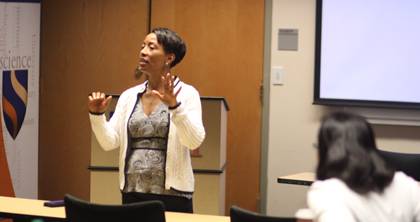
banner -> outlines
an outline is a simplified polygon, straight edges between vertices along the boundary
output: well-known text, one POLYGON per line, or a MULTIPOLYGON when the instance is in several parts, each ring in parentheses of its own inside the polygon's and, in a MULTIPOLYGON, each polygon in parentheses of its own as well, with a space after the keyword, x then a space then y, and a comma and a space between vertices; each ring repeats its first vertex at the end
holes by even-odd
POLYGON ((39 82, 40 28, 40 1, 34 1, 24 0, 16 1, 0 0, 0 73, 2 74, 0 86, 1 110, 1 121, 0 156, 0 195, 21 197, 28 198, 38 198, 38 136, 39 114, 39 82))

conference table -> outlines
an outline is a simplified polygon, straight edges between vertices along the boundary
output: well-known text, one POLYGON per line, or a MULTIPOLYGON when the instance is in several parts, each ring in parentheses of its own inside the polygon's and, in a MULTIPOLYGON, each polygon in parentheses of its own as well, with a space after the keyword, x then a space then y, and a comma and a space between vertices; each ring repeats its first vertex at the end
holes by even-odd
POLYGON ((301 172, 303 173, 298 173, 284 176, 278 177, 277 180, 278 183, 290 184, 299 185, 310 186, 315 180, 315 174, 312 172, 301 172))
MULTIPOLYGON (((30 199, 0 196, 0 217, 11 218, 40 218, 53 221, 65 221, 65 211, 64 207, 46 207, 43 205, 45 201, 41 200, 30 199)), ((230 218, 226 216, 220 216, 197 214, 182 213, 170 212, 165 212, 165 217, 167 222, 230 222, 230 218)))

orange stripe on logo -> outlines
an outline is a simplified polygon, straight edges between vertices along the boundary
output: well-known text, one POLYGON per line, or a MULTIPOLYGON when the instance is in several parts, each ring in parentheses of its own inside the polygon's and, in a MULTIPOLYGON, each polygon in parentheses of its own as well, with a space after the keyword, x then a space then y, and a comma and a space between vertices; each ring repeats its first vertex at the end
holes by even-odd
POLYGON ((13 136, 14 138, 17 134, 17 124, 18 126, 17 118, 17 114, 15 109, 11 103, 10 103, 4 96, 2 100, 3 104, 3 112, 9 117, 13 124, 13 136))

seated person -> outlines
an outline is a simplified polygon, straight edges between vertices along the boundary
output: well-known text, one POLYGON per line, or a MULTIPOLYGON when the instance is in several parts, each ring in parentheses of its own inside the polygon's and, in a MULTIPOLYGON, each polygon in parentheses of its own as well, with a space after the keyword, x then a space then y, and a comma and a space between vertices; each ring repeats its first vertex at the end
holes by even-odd
POLYGON ((420 222, 420 185, 414 180, 401 172, 395 172, 380 155, 376 146, 374 133, 369 123, 362 116, 341 112, 337 112, 329 115, 324 118, 318 134, 318 163, 316 171, 316 177, 317 181, 313 183, 308 192, 308 205, 314 215, 314 221, 325 222, 329 221, 352 222, 420 222))

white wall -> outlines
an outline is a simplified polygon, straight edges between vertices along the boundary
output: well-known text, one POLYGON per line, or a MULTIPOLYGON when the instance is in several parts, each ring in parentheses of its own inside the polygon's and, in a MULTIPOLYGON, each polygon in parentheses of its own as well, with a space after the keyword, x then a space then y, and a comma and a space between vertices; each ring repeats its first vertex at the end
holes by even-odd
POLYGON ((315 165, 315 153, 312 145, 315 141, 317 127, 322 107, 312 105, 313 98, 314 60, 315 18, 315 0, 273 0, 272 7, 272 41, 271 66, 282 66, 284 70, 284 85, 270 85, 270 113, 268 153, 267 192, 267 215, 292 215, 298 207, 306 205, 304 199, 307 187, 282 184, 277 183, 278 176, 305 171, 312 171, 315 165), (277 34, 279 28, 293 28, 299 30, 298 51, 277 51, 277 34))
MULTIPOLYGON (((306 171, 313 171, 316 163, 316 152, 312 145, 315 141, 320 117, 330 109, 323 106, 312 105, 313 97, 314 67, 315 21, 315 0, 273 0, 272 5, 271 66, 284 66, 284 85, 270 85, 269 114, 267 184, 266 211, 268 215, 283 216, 293 215, 296 210, 306 206, 305 198, 307 187, 294 185, 278 184, 277 177, 284 175, 306 171), (295 28, 299 30, 298 51, 277 51, 277 33, 279 28, 295 28)), ((415 126, 402 126, 374 125, 378 146, 388 150, 396 150, 404 152, 420 152, 420 128, 415 126)))

